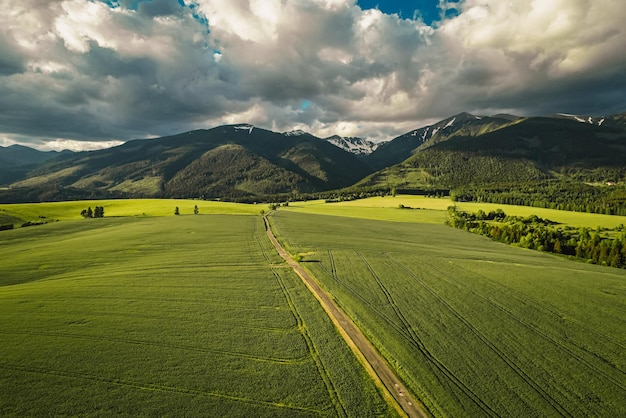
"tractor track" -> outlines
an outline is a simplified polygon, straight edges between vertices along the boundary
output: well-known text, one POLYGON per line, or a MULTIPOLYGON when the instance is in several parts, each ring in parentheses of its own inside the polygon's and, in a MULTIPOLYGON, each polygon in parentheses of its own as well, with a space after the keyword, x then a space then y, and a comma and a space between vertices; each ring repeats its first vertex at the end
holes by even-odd
POLYGON ((440 303, 447 309, 471 332, 491 350, 521 378, 525 382, 559 414, 567 417, 571 416, 567 409, 534 380, 509 356, 500 349, 479 330, 475 327, 437 293, 421 278, 408 268, 408 267, 397 260, 390 257, 393 261, 426 290, 440 303))

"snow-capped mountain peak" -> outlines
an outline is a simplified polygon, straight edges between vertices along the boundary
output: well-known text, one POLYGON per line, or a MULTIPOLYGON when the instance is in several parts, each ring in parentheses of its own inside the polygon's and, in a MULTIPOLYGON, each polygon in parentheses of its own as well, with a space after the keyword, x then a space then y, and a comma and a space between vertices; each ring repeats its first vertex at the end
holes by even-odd
POLYGON ((234 125, 233 128, 237 131, 248 131, 248 134, 251 134, 254 128, 254 126, 249 124, 242 124, 238 125, 234 125))
POLYGON ((601 126, 605 122, 606 118, 602 117, 583 116, 565 113, 556 113, 555 117, 563 119, 567 119, 574 120, 580 123, 585 123, 593 125, 601 126))
POLYGON ((473 115, 468 113, 462 113, 445 119, 435 124, 423 127, 403 135, 405 137, 416 137, 422 144, 440 132, 453 131, 469 122, 482 119, 482 117, 473 115))
POLYGON ((369 155, 378 148, 379 144, 373 142, 366 139, 355 137, 343 137, 336 135, 325 139, 329 142, 338 147, 354 154, 361 155, 369 155))
POLYGON ((299 130, 294 130, 286 132, 283 132, 283 135, 286 136, 299 136, 306 135, 307 133, 307 132, 297 129, 299 130))

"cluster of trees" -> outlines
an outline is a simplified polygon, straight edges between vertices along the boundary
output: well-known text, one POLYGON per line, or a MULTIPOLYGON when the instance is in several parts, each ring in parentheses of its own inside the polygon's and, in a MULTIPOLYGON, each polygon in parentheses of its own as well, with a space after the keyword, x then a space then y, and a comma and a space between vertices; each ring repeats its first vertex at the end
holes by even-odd
POLYGON ((467 187, 457 188, 451 192, 452 200, 457 201, 469 201, 528 206, 573 211, 626 216, 626 187, 619 185, 604 185, 592 186, 587 184, 561 181, 543 181, 537 182, 501 184, 494 186, 467 187))
POLYGON ((626 268, 626 232, 623 226, 614 230, 581 228, 582 229, 564 229, 556 227, 554 222, 535 216, 523 217, 509 216, 501 210, 494 211, 487 213, 480 211, 476 213, 467 213, 458 211, 455 207, 449 207, 448 212, 448 225, 492 238, 497 241, 511 244, 526 248, 566 255, 586 260, 591 263, 621 268, 626 268), (611 237, 606 232, 612 232, 611 237))
POLYGON ((104 207, 100 206, 96 206, 94 210, 90 207, 81 211, 81 215, 85 218, 103 218, 104 216, 104 207))
POLYGON ((268 206, 270 210, 278 210, 281 206, 286 207, 290 206, 288 201, 286 201, 281 204, 279 203, 270 203, 268 206))

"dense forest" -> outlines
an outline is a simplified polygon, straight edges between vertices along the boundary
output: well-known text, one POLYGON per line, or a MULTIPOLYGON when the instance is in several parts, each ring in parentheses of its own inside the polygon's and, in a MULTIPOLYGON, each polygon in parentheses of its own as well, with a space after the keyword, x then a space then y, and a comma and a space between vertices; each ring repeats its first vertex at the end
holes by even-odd
POLYGON ((591 263, 621 268, 626 268, 626 228, 621 226, 613 230, 599 228, 595 230, 587 228, 564 228, 553 222, 536 216, 522 217, 510 216, 500 209, 487 213, 480 211, 473 213, 460 212, 452 205, 448 210, 447 224, 454 227, 489 237, 498 241, 526 248, 571 256, 591 263))
POLYGON ((469 201, 528 206, 573 211, 626 216, 626 187, 612 183, 597 185, 592 185, 569 181, 546 180, 537 182, 504 183, 495 185, 458 187, 451 191, 451 198, 456 201, 469 201))

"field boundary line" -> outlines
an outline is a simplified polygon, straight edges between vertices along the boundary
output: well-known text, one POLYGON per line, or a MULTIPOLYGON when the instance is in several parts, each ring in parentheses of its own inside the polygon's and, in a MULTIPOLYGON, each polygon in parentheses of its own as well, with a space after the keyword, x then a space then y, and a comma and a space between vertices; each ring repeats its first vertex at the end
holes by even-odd
POLYGON ((80 339, 96 341, 105 341, 133 345, 164 348, 205 353, 209 353, 245 359, 253 361, 278 364, 301 364, 307 361, 306 357, 290 358, 284 358, 270 357, 224 350, 207 348, 196 347, 142 340, 135 340, 119 338, 78 334, 42 332, 37 333, 33 332, 22 332, 0 331, 0 335, 27 335, 36 337, 41 336, 47 337, 68 338, 80 339))
POLYGON ((265 214, 264 219, 267 235, 281 257, 287 261, 309 290, 319 302, 343 338, 374 381, 390 404, 401 414, 410 417, 425 417, 429 416, 425 407, 414 398, 384 359, 379 354, 372 345, 349 317, 334 301, 331 295, 324 291, 311 274, 292 258, 277 240, 272 231, 268 217, 265 214))

